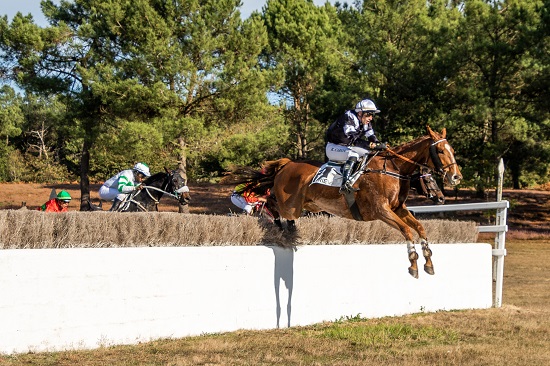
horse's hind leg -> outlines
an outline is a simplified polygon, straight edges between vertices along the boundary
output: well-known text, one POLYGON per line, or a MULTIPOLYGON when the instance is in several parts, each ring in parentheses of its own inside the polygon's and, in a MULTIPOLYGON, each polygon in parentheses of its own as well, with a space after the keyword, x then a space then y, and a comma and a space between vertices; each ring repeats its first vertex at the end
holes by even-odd
POLYGON ((281 216, 276 208, 276 201, 274 197, 272 196, 268 196, 266 204, 273 216, 273 221, 276 226, 282 231, 283 231, 283 225, 281 220, 281 216))
POLYGON ((275 219, 274 220, 274 224, 281 230, 283 230, 282 222, 281 221, 280 217, 279 217, 275 219))
POLYGON ((291 233, 295 233, 297 229, 296 230, 295 220, 287 220, 287 227, 289 232, 291 233))

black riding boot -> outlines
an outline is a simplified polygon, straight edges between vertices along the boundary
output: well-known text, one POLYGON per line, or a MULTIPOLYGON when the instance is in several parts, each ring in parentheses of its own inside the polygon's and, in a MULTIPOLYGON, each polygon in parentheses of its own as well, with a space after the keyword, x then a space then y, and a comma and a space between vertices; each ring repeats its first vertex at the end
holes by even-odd
POLYGON ((343 177, 341 186, 340 191, 341 194, 354 192, 359 190, 357 188, 353 188, 350 182, 349 183, 349 178, 350 176, 357 159, 356 157, 350 157, 346 162, 343 167, 342 172, 342 177, 343 177))
POLYGON ((122 201, 120 199, 116 198, 115 198, 111 207, 109 210, 110 211, 117 211, 122 201))

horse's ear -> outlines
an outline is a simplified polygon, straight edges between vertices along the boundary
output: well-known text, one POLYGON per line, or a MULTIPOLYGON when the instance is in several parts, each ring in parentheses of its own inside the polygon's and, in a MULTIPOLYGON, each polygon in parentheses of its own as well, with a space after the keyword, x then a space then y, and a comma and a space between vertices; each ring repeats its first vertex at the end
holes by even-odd
POLYGON ((167 174, 171 173, 170 172, 166 167, 165 165, 164 169, 167 174))
POLYGON ((443 128, 441 134, 443 139, 447 138, 446 137, 446 128, 443 128))
POLYGON ((436 139, 434 131, 431 129, 429 125, 427 125, 426 128, 427 133, 429 134, 431 138, 435 140, 436 139))

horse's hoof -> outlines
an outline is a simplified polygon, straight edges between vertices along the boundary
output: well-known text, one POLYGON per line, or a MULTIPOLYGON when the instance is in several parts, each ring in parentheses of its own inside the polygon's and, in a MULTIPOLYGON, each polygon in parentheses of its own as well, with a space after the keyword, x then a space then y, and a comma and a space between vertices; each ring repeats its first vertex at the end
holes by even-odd
POLYGON ((409 267, 409 274, 413 277, 417 279, 418 279, 418 270, 414 269, 413 269, 409 267))
POLYGON ((431 266, 426 266, 425 264, 424 268, 425 272, 430 275, 434 275, 434 268, 431 266))

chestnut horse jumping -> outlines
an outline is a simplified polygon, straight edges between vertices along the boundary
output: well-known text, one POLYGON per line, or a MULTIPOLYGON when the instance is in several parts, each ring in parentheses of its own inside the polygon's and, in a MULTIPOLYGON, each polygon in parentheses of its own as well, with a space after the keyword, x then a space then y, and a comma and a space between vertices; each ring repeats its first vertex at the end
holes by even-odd
MULTIPOLYGON (((322 211, 345 218, 369 221, 379 219, 401 232, 407 243, 408 257, 410 262, 409 273, 418 279, 417 254, 414 243, 411 228, 415 230, 419 236, 425 261, 424 270, 429 274, 435 274, 431 258, 432 252, 428 245, 426 231, 419 221, 410 213, 405 204, 410 188, 410 178, 418 167, 424 167, 444 176, 445 181, 453 186, 459 183, 462 177, 454 156, 454 151, 446 139, 446 129, 439 134, 427 127, 428 135, 416 139, 370 158, 360 165, 359 177, 353 185, 360 190, 351 194, 354 201, 352 206, 340 192, 339 188, 318 184, 310 184, 322 163, 311 161, 295 161, 285 158, 274 161, 266 162, 261 171, 247 177, 241 175, 241 182, 245 181, 258 187, 257 192, 270 188, 271 194, 268 204, 279 226, 281 217, 288 220, 289 228, 294 228, 293 220, 298 219, 304 209, 314 213, 322 211), (350 207, 355 208, 354 215, 350 207)), ((234 171, 233 175, 240 175, 234 171)))

